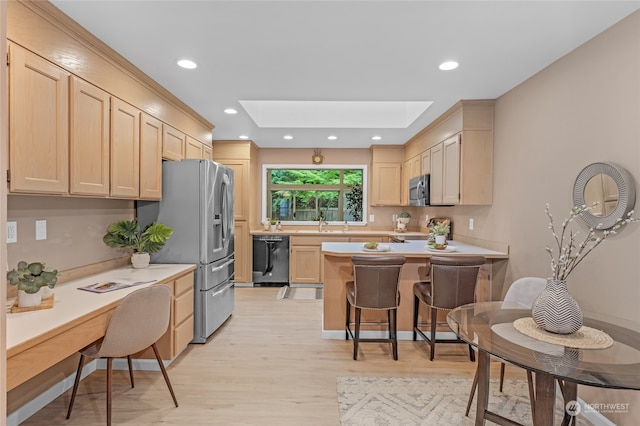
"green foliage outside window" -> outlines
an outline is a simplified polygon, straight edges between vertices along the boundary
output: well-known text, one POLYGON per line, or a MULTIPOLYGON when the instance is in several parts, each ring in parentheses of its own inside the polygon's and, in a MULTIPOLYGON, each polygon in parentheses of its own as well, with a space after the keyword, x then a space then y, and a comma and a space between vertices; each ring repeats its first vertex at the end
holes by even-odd
POLYGON ((321 218, 328 221, 362 221, 362 203, 363 169, 269 169, 267 179, 267 193, 270 210, 266 212, 268 217, 276 218, 285 221, 316 221, 321 218))

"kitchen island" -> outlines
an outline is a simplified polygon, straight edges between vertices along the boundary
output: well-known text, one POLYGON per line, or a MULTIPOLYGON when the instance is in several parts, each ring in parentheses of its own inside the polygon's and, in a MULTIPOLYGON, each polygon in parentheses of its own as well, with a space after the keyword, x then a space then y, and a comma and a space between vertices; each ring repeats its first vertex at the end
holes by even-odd
MULTIPOLYGON (((364 251, 362 242, 327 242, 322 244, 324 301, 322 338, 337 338, 344 339, 344 335, 346 303, 345 282, 351 280, 353 276, 351 261, 351 255, 391 256, 396 255, 405 256, 407 260, 401 271, 400 282, 400 303, 397 316, 398 339, 412 339, 413 283, 427 279, 430 265, 429 260, 433 255, 458 256, 483 256, 488 260, 481 268, 476 293, 477 301, 493 301, 494 274, 496 270, 503 268, 508 258, 508 248, 503 251, 493 250, 457 241, 448 241, 449 246, 455 247, 455 251, 444 253, 428 249, 425 241, 413 241, 402 243, 388 243, 389 251, 364 251)), ((380 321, 385 323, 384 327, 376 325, 363 326, 364 333, 371 332, 379 334, 380 330, 386 330, 386 313, 363 311, 362 315, 363 321, 380 321)), ((421 305, 420 318, 426 318, 427 310, 421 305)), ((438 320, 445 321, 444 316, 438 320)))

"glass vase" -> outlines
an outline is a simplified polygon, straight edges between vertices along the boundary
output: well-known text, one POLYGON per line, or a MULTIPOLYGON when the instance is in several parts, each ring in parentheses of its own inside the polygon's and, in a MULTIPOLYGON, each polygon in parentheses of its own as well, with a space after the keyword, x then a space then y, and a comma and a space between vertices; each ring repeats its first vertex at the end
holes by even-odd
POLYGON ((538 326, 546 331, 558 334, 570 334, 579 330, 583 324, 583 314, 577 303, 568 291, 566 280, 557 280, 548 278, 546 286, 534 303, 532 309, 532 316, 535 322, 538 326))

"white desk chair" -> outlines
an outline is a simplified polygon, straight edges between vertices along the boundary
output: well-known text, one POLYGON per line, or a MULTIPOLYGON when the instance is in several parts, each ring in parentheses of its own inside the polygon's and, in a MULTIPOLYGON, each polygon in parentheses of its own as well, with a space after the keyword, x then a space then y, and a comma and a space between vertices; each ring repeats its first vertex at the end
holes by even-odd
MULTIPOLYGON (((525 277, 514 281, 507 291, 503 301, 510 304, 520 306, 524 309, 530 309, 538 296, 546 286, 546 279, 534 277, 525 277)), ((478 370, 476 370, 466 409, 465 416, 468 416, 473 398, 477 387, 478 375, 478 370)), ((527 374, 530 399, 532 403, 532 413, 534 400, 532 373, 527 369, 527 374)), ((499 389, 502 393, 504 379, 505 367, 505 363, 501 361, 499 389)))

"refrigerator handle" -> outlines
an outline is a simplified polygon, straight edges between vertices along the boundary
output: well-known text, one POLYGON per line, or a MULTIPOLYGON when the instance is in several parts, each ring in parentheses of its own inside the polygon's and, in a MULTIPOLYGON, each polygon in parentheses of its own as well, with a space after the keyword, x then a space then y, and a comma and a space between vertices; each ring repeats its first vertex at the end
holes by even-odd
POLYGON ((228 186, 229 188, 229 177, 225 174, 223 177, 223 181, 221 187, 222 191, 221 192, 222 218, 223 222, 222 227, 222 241, 228 243, 227 240, 231 233, 230 227, 231 221, 230 215, 231 211, 229 207, 228 186))
POLYGON ((234 263, 234 257, 223 264, 218 266, 214 268, 212 268, 211 272, 217 272, 217 271, 227 267, 229 264, 234 263))

